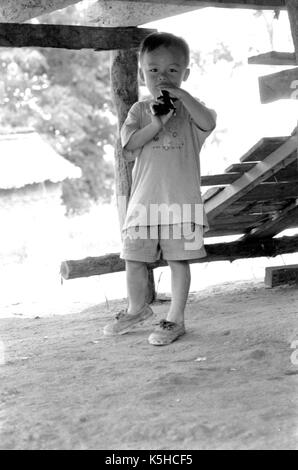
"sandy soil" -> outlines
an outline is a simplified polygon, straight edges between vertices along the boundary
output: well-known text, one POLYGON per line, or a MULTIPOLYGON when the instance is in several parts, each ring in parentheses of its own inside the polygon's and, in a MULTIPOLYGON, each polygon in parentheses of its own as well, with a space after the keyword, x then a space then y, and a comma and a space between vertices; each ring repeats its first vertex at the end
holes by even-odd
MULTIPOLYGON (((30 318, 8 318, 0 320, 0 335, 5 355, 0 366, 0 449, 268 449, 298 449, 298 365, 291 363, 291 343, 298 338, 297 306, 298 302, 298 289, 294 286, 267 289, 259 282, 218 285, 190 295, 187 310, 187 335, 167 347, 153 347, 146 342, 152 328, 151 323, 118 338, 103 338, 101 329, 114 311, 125 305, 125 301, 113 301, 109 312, 105 304, 97 305, 75 314, 30 318)), ((160 301, 154 305, 155 316, 153 323, 165 315, 169 303, 160 301)))

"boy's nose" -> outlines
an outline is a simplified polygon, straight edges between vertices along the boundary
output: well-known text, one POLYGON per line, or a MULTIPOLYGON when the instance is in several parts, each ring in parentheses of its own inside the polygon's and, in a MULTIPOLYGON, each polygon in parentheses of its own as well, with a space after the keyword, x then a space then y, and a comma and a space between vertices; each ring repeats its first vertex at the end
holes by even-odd
POLYGON ((163 73, 159 75, 158 80, 161 82, 166 81, 166 75, 167 74, 163 73))

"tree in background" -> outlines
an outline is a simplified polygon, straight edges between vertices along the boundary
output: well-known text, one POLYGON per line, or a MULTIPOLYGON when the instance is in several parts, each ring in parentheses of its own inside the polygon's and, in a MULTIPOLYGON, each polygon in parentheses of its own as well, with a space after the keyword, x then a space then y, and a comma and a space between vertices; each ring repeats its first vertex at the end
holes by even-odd
MULTIPOLYGON (((17 128, 33 127, 49 141, 56 151, 82 169, 82 177, 77 180, 68 180, 63 183, 63 200, 68 214, 82 212, 88 209, 92 201, 109 200, 113 192, 114 172, 112 164, 104 159, 106 144, 114 145, 116 129, 116 121, 111 100, 109 77, 109 52, 96 52, 89 50, 73 51, 45 48, 27 48, 22 49, 0 48, 0 101, 1 105, 0 126, 2 132, 17 128)), ((82 13, 75 5, 63 10, 37 19, 39 23, 77 24, 82 22, 82 13)))

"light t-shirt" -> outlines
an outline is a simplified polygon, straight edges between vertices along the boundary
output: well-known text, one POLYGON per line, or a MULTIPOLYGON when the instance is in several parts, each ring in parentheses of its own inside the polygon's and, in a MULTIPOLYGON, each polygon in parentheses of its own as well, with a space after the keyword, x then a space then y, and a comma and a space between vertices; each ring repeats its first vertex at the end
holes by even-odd
POLYGON ((123 229, 124 230, 130 227, 187 223, 193 222, 202 226, 209 227, 202 201, 200 187, 200 152, 203 144, 212 131, 203 131, 195 124, 187 110, 180 101, 175 102, 176 115, 171 117, 160 132, 150 141, 140 148, 133 151, 125 150, 126 145, 134 132, 146 126, 151 122, 149 100, 144 100, 134 104, 131 108, 121 130, 121 141, 125 154, 125 158, 129 161, 135 160, 132 175, 132 188, 123 229))

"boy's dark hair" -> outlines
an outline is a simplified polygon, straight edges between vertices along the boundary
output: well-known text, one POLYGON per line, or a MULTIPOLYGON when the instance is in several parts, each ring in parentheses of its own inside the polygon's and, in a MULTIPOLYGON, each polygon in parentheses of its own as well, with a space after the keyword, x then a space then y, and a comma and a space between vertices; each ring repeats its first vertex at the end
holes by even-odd
POLYGON ((161 32, 157 32, 149 35, 142 41, 139 51, 141 61, 143 56, 146 52, 151 52, 156 49, 162 46, 167 47, 165 48, 174 47, 180 49, 184 56, 186 61, 186 66, 190 65, 189 64, 190 58, 190 52, 189 47, 186 41, 182 38, 174 35, 170 33, 161 32))

